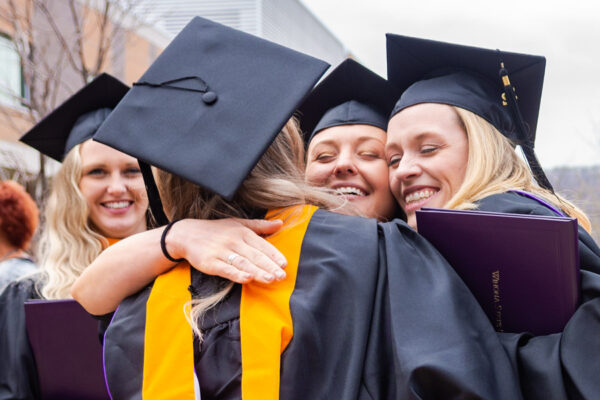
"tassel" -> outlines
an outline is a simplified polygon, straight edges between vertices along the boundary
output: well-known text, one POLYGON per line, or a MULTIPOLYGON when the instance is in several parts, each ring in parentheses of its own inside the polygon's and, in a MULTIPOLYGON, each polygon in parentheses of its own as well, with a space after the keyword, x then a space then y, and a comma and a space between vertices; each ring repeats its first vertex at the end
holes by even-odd
POLYGON ((510 82, 508 72, 505 68, 504 64, 501 60, 500 65, 499 75, 502 81, 504 92, 502 97, 504 106, 509 106, 515 123, 517 127, 518 141, 522 148, 527 161, 531 169, 533 175, 540 186, 550 191, 554 194, 554 190, 550 182, 544 172, 535 154, 533 141, 529 134, 529 129, 523 118, 518 105, 518 99, 515 88, 510 82))

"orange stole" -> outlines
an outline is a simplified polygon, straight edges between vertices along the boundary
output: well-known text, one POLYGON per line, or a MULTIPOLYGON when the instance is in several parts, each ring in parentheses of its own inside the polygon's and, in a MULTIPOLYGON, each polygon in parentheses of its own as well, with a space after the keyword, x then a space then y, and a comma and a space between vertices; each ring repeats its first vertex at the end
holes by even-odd
POLYGON ((184 304, 192 299, 188 288, 191 282, 190 267, 186 261, 178 264, 171 270, 156 279, 146 306, 146 323, 144 349, 144 361, 142 399, 164 399, 195 400, 194 383, 194 370, 193 333, 183 311, 184 304))
MULTIPOLYGON (((243 400, 264 399, 279 399, 280 356, 292 337, 292 321, 289 306, 289 299, 294 289, 302 241, 309 222, 317 207, 311 206, 297 206, 270 212, 268 218, 279 218, 285 221, 283 228, 267 239, 283 253, 288 262, 286 269, 287 276, 284 280, 266 285, 256 282, 243 285, 240 308, 240 324, 242 363, 242 396, 243 400)), ((166 399, 195 400, 193 334, 183 312, 183 307, 191 298, 188 288, 191 282, 189 263, 183 262, 156 279, 146 306, 146 315, 142 399, 166 399)))
POLYGON ((281 281, 265 284, 254 281, 242 287, 240 311, 240 323, 242 366, 242 400, 264 400, 279 399, 280 371, 280 357, 293 336, 293 329, 289 301, 295 286, 301 247, 304 235, 313 214, 317 208, 313 206, 297 206, 266 214, 268 219, 280 218, 285 221, 283 228, 275 234, 268 238, 268 241, 278 248, 284 255, 288 262, 286 269, 287 277, 281 281))

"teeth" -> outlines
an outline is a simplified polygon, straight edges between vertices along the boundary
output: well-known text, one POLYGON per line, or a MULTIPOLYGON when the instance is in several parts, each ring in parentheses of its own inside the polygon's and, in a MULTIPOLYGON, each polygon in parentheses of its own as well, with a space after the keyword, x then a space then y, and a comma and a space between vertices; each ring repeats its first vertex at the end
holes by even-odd
POLYGON ((130 204, 130 202, 128 201, 120 201, 118 202, 111 202, 103 203, 104 206, 108 208, 115 209, 120 209, 128 207, 130 204))
POLYGON ((335 190, 338 195, 349 195, 366 196, 365 192, 355 187, 342 187, 335 189, 335 190))
POLYGON ((427 190, 418 191, 410 194, 405 197, 405 202, 406 204, 424 199, 428 198, 438 192, 430 189, 425 189, 427 190))

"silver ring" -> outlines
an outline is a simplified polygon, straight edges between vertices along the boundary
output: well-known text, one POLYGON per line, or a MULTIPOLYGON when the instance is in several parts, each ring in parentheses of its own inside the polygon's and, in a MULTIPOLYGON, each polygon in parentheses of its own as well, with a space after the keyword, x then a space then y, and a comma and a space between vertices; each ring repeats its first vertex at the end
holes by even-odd
POLYGON ((237 257, 240 257, 240 255, 236 253, 231 253, 228 257, 227 259, 227 263, 231 265, 237 257))

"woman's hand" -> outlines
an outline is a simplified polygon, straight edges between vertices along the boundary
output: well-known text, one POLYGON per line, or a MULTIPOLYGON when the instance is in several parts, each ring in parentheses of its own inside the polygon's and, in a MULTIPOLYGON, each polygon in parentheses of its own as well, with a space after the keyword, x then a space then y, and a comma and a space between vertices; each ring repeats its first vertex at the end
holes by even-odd
POLYGON ((212 220, 185 219, 175 223, 167 235, 165 241, 168 253, 175 259, 184 258, 195 268, 204 273, 223 277, 238 283, 244 283, 254 280, 266 283, 284 279, 286 275, 283 269, 287 264, 285 257, 271 244, 258 235, 269 235, 279 230, 283 224, 281 220, 270 221, 261 220, 228 219, 212 220))

